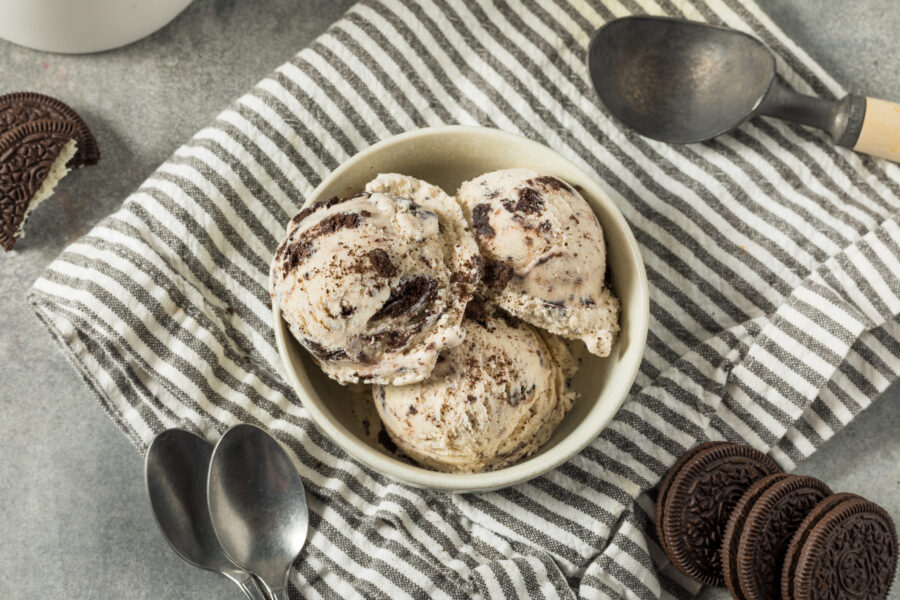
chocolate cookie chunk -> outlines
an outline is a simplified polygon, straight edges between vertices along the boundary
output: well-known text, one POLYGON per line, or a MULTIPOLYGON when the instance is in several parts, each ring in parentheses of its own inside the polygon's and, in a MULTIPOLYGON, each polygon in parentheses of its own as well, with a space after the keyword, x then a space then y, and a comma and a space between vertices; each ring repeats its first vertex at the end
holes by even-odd
POLYGON ((414 313, 428 308, 430 302, 436 294, 437 282, 431 277, 424 275, 417 275, 404 281, 398 286, 392 289, 389 297, 383 306, 371 317, 370 321, 376 321, 388 317, 396 318, 408 313, 414 313))
POLYGON ((836 600, 846 598, 857 600, 882 600, 887 597, 897 565, 898 543, 896 528, 888 513, 878 505, 858 496, 843 494, 828 498, 811 512, 797 530, 788 549, 788 557, 781 575, 781 590, 783 600, 836 600))
POLYGON ((832 493, 826 484, 815 478, 780 474, 776 474, 762 479, 745 493, 732 513, 725 534, 722 553, 723 572, 727 586, 737 600, 780 600, 780 579, 788 544, 803 520, 813 508, 832 493))
POLYGON ((100 151, 94 136, 82 118, 70 107, 61 101, 45 95, 29 92, 19 92, 0 96, 0 135, 24 124, 41 120, 53 120, 71 122, 75 129, 74 139, 77 143, 77 152, 67 165, 70 168, 97 164, 100 157, 100 151))
POLYGON ((369 251, 367 254, 371 264, 377 274, 382 277, 387 278, 393 277, 397 272, 397 267, 391 262, 389 254, 383 249, 378 248, 369 251))
POLYGON ((667 553, 677 569, 697 582, 708 585, 723 585, 721 554, 722 541, 728 519, 733 509, 748 488, 762 478, 781 471, 772 459, 752 447, 733 444, 725 444, 701 449, 693 454, 673 476, 666 495, 661 522, 667 553))
POLYGON ((20 125, 0 136, 0 247, 7 251, 12 249, 28 213, 41 198, 35 198, 50 174, 64 146, 77 135, 77 128, 70 121, 42 120, 20 125))
POLYGON ((484 273, 483 280, 487 296, 492 297, 500 294, 506 287, 514 274, 512 266, 505 262, 501 261, 487 261, 484 266, 484 273))
POLYGON ((485 203, 482 203, 475 206, 472 211, 473 227, 477 235, 481 237, 492 238, 495 236, 496 232, 490 224, 490 218, 491 206, 485 203))

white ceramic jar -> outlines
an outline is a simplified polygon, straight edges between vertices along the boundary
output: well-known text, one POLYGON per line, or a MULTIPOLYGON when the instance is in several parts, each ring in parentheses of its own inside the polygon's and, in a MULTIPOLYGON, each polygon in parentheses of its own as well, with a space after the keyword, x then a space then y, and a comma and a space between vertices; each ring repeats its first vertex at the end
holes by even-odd
POLYGON ((39 50, 62 53, 83 53, 98 52, 126 45, 153 33, 168 23, 190 4, 191 0, 0 0, 0 37, 17 44, 39 50))

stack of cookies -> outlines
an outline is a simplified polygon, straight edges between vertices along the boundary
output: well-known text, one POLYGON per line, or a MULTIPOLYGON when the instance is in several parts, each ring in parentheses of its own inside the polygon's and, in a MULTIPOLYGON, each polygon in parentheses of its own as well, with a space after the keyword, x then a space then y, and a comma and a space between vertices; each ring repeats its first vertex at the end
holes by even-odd
POLYGON ((656 518, 659 543, 677 569, 703 585, 726 586, 737 600, 826 600, 846 598, 857 600, 881 600, 887 597, 896 569, 899 539, 892 519, 882 507, 855 494, 836 493, 816 478, 784 474, 770 457, 748 446, 722 442, 709 442, 688 450, 667 473, 659 486, 656 518))
POLYGON ((22 231, 27 216, 38 204, 50 196, 59 180, 66 175, 71 168, 96 164, 99 160, 99 151, 95 138, 81 117, 72 109, 61 101, 37 93, 14 93, 0 96, 0 247, 7 251, 11 250, 22 231))

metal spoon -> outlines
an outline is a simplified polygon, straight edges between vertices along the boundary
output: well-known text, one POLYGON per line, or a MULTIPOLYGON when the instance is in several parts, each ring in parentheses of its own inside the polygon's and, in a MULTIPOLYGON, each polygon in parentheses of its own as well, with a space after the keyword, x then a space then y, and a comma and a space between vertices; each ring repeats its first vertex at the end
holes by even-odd
POLYGON ((253 572, 263 582, 271 596, 277 600, 287 599, 287 577, 290 567, 302 548, 306 539, 309 519, 304 487, 292 458, 279 442, 264 431, 251 425, 242 424, 229 429, 215 446, 209 468, 207 499, 215 532, 226 553, 236 563, 253 572))
POLYGON ((267 600, 250 573, 240 568, 227 558, 214 533, 206 500, 206 478, 213 447, 202 438, 186 430, 170 429, 158 434, 151 443, 145 460, 145 481, 155 519, 169 545, 185 561, 200 568, 221 573, 236 583, 250 600, 267 600))
POLYGON ((659 17, 635 16, 610 21, 595 33, 588 50, 588 66, 593 84, 601 100, 615 117, 644 136, 669 143, 691 143, 710 139, 726 132, 754 116, 769 116, 822 129, 828 132, 836 144, 869 154, 900 162, 900 105, 851 94, 837 102, 796 93, 777 79, 775 57, 761 41, 743 32, 696 22, 659 17))

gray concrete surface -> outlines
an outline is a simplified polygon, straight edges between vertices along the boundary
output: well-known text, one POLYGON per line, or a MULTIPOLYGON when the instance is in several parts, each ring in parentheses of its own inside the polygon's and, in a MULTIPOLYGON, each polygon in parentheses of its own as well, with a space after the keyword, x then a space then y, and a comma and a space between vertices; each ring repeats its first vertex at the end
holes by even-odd
MULTIPOLYGON (((162 32, 124 49, 92 56, 68 57, 31 51, 0 41, 0 93, 28 89, 59 96, 78 108, 93 127, 105 154, 101 166, 70 174, 51 204, 33 214, 28 233, 12 255, 0 257, 0 397, 0 598, 239 598, 239 594, 224 578, 189 567, 171 552, 156 529, 144 495, 141 458, 109 420, 31 314, 23 298, 32 281, 61 250, 109 212, 186 138, 268 71, 310 41, 351 4, 350 0, 262 0, 258 1, 199 0, 162 32)), ((761 0, 761 4, 794 39, 849 88, 888 98, 900 98, 900 14, 895 0, 761 0)), ((883 398, 799 469, 825 479, 836 489, 860 492, 886 506, 896 516, 900 516, 900 385, 895 385, 883 398)), ((728 597, 712 590, 706 599, 728 597)))

